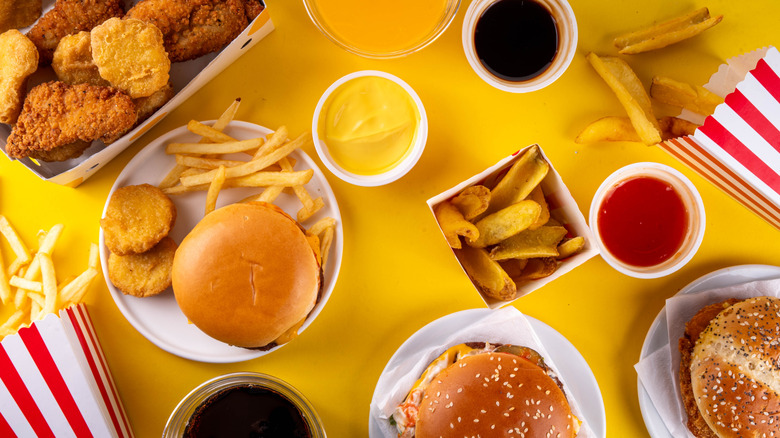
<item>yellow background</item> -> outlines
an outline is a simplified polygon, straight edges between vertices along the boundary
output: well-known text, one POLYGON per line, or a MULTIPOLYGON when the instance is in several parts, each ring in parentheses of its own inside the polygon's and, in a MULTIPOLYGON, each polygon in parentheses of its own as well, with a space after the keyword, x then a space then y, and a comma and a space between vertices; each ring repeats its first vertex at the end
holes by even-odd
MULTIPOLYGON (((293 135, 310 128, 313 109, 322 92, 336 79, 355 70, 378 69, 397 75, 414 87, 426 106, 430 125, 428 145, 417 166, 401 180, 379 188, 360 188, 341 182, 323 168, 336 194, 343 218, 344 258, 336 289, 323 312, 302 336, 273 354, 243 363, 219 365, 194 362, 167 353, 146 340, 120 314, 101 279, 85 299, 135 433, 140 437, 159 436, 171 411, 183 396, 203 381, 224 373, 249 370, 272 374, 293 384, 311 400, 324 422, 329 437, 366 437, 369 405, 374 385, 386 362, 402 342, 428 322, 463 309, 483 307, 483 303, 453 257, 424 201, 476 173, 521 147, 539 142, 586 215, 594 192, 605 176, 624 165, 642 160, 669 164, 689 177, 701 192, 707 215, 707 230, 699 252, 685 268, 665 278, 641 281, 619 274, 598 257, 514 304, 518 309, 551 325, 573 343, 589 363, 600 385, 606 408, 608 437, 646 436, 637 398, 635 365, 646 332, 667 298, 695 279, 714 270, 739 264, 780 264, 780 233, 658 148, 628 143, 579 146, 572 140, 586 124, 605 115, 622 115, 624 110, 584 58, 589 51, 615 55, 611 42, 613 36, 704 5, 725 17, 721 24, 693 39, 662 50, 626 58, 646 85, 655 73, 702 85, 725 59, 778 41, 779 1, 689 1, 615 2, 576 0, 572 2, 579 26, 579 50, 568 71, 551 87, 529 94, 509 94, 488 86, 470 69, 461 46, 461 24, 469 2, 464 0, 453 23, 440 39, 416 54, 398 60, 369 60, 347 53, 328 41, 311 23, 300 0, 268 0, 275 30, 112 162, 75 190, 42 181, 19 164, 0 157, 0 210, 32 245, 37 231, 60 222, 67 226, 54 258, 61 276, 79 273, 86 265, 89 242, 98 242, 99 219, 109 189, 126 163, 152 139, 193 119, 214 119, 236 96, 243 99, 237 118, 274 128, 286 123, 293 135)), ((315 157, 312 145, 305 150, 315 157)))

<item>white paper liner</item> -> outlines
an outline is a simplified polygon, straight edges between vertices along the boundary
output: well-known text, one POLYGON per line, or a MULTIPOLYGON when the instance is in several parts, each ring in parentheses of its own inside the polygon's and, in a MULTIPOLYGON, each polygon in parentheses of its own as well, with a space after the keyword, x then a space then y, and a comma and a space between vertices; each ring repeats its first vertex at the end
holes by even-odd
POLYGON ((596 436, 585 421, 578 401, 574 397, 566 382, 525 316, 514 307, 506 307, 489 312, 483 317, 451 333, 444 339, 430 338, 420 343, 421 347, 414 356, 396 358, 396 362, 387 365, 391 367, 379 378, 374 394, 386 394, 373 400, 370 409, 370 414, 379 426, 384 438, 397 438, 397 430, 388 421, 394 410, 404 399, 412 386, 429 364, 449 347, 468 342, 483 342, 509 344, 528 347, 537 351, 544 358, 545 362, 556 374, 562 383, 573 413, 583 422, 577 438, 592 438, 596 436))
POLYGON ((638 362, 635 366, 639 379, 668 430, 675 438, 692 438, 693 436, 687 428, 687 416, 683 407, 679 384, 680 353, 678 347, 678 340, 683 336, 686 324, 699 310, 707 305, 733 298, 744 299, 760 296, 780 297, 780 279, 772 279, 752 282, 690 294, 677 295, 666 300, 664 311, 667 319, 668 343, 638 362))

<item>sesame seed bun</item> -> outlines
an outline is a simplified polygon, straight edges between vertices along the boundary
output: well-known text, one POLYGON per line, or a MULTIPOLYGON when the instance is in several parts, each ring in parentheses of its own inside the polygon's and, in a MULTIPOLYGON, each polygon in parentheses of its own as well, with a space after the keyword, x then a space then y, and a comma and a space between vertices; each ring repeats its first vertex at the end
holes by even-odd
MULTIPOLYGON (((690 380, 690 390, 701 417, 710 430, 691 430, 698 437, 780 437, 780 299, 771 297, 758 297, 735 302, 719 303, 721 310, 712 317, 693 345, 688 373, 690 380)), ((717 310, 716 306, 708 308, 710 314, 717 310)), ((700 314, 700 318, 707 314, 706 307, 700 314)), ((684 394, 687 388, 680 387, 684 394)), ((680 374, 687 372, 683 367, 680 374)))
POLYGON ((315 305, 320 288, 321 273, 319 260, 300 225, 282 210, 272 204, 260 203, 237 203, 215 210, 202 219, 184 239, 176 252, 173 263, 172 282, 177 303, 188 319, 209 336, 231 345, 248 348, 266 348, 282 342, 280 337, 288 338, 305 319, 315 305))
POLYGON ((510 433, 514 436, 537 437, 550 436, 564 438, 575 437, 579 428, 579 421, 572 413, 565 395, 557 383, 544 369, 514 354, 499 352, 490 352, 465 356, 445 369, 435 377, 425 391, 419 411, 415 434, 416 438, 479 436, 504 436, 510 433))

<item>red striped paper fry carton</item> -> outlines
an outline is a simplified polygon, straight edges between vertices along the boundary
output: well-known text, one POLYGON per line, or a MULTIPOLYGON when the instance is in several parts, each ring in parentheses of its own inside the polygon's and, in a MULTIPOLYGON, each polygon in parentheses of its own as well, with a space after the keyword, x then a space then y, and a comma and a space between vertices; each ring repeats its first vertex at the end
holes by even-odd
POLYGON ((59 315, 51 314, 3 340, 0 346, 0 437, 132 437, 133 435, 85 305, 77 305, 61 311, 59 315))
POLYGON ((715 93, 725 97, 725 102, 718 106, 713 114, 707 117, 693 135, 665 141, 660 146, 773 226, 780 229, 780 52, 774 47, 757 50, 729 60, 710 80, 704 87, 715 93))

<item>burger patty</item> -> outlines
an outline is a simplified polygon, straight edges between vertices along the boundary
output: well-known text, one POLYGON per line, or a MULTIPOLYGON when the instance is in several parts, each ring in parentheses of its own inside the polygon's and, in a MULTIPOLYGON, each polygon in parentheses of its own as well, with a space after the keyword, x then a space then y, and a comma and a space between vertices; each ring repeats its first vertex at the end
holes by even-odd
POLYGON ((693 349, 702 332, 706 329, 709 324, 719 313, 742 300, 736 299, 729 299, 718 303, 711 304, 703 308, 686 323, 684 336, 679 339, 678 345, 681 356, 679 376, 682 399, 688 418, 687 427, 696 438, 719 438, 709 427, 699 411, 693 392, 690 373, 693 349))

